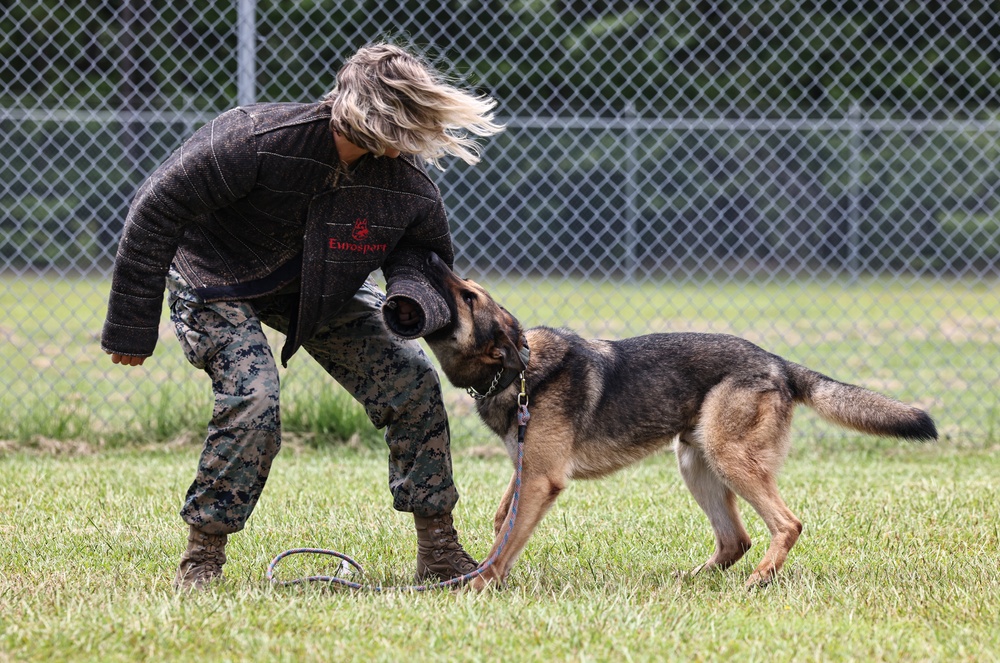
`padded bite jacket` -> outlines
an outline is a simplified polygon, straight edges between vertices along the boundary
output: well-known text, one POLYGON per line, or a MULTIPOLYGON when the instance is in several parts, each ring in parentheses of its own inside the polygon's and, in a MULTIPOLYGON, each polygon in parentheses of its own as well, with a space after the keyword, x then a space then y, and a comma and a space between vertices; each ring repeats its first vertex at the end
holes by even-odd
POLYGON ((425 317, 425 334, 448 323, 448 307, 429 285, 420 268, 433 251, 452 266, 454 253, 442 197, 419 159, 405 154, 396 159, 363 156, 347 174, 341 167, 330 126, 330 107, 322 103, 275 103, 241 107, 225 112, 201 128, 168 158, 139 188, 128 213, 116 258, 102 341, 103 350, 131 356, 149 356, 155 348, 167 270, 172 262, 205 302, 248 299, 273 294, 300 278, 298 310, 291 313, 296 322, 281 353, 282 364, 351 298, 369 275, 382 268, 390 295, 397 289, 418 294, 425 317))

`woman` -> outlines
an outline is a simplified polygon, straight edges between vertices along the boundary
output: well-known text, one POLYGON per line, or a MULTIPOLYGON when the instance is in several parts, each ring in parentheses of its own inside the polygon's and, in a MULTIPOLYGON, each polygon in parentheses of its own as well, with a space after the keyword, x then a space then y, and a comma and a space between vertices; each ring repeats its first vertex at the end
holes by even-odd
POLYGON ((458 498, 452 476, 449 430, 438 377, 417 343, 388 335, 379 310, 386 297, 369 278, 373 270, 383 270, 389 295, 401 294, 400 320, 412 324, 416 337, 446 324, 448 307, 427 288, 421 269, 432 251, 451 264, 454 256, 442 195, 424 170, 423 159, 439 167, 442 156, 454 155, 473 165, 480 160, 474 136, 490 136, 504 129, 493 121, 494 100, 454 88, 418 57, 399 46, 382 43, 361 48, 339 71, 335 88, 320 102, 261 104, 227 111, 199 130, 144 182, 131 205, 117 254, 101 346, 115 364, 138 367, 154 352, 165 281, 172 320, 187 359, 211 377, 216 403, 197 472, 180 513, 190 532, 174 581, 177 588, 200 588, 222 575, 227 537, 245 526, 262 491, 281 440, 278 371, 261 325, 275 328, 288 335, 281 352, 282 365, 301 347, 362 404, 375 427, 384 428, 389 452, 389 483, 395 510, 413 512, 418 539, 417 578, 461 576, 478 566, 459 544, 451 514, 458 498))

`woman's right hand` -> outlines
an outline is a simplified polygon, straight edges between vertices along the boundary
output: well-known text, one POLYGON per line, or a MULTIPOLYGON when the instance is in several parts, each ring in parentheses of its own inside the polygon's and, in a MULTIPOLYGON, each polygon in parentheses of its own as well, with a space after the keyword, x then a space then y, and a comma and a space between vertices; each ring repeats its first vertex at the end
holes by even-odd
POLYGON ((144 357, 124 355, 116 353, 110 353, 112 363, 130 366, 137 366, 142 365, 146 358, 144 357))

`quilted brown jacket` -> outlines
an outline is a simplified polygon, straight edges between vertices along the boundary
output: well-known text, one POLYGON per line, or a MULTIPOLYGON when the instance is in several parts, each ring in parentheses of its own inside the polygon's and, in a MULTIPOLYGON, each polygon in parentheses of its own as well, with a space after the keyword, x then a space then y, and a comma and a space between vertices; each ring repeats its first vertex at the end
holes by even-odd
POLYGON ((171 261, 204 302, 250 299, 274 293, 300 277, 298 312, 291 312, 296 324, 281 353, 282 364, 349 300, 372 272, 382 268, 390 295, 401 292, 417 299, 425 315, 423 334, 445 325, 450 317, 446 305, 428 284, 420 269, 432 251, 452 265, 454 257, 448 223, 440 193, 419 160, 406 154, 396 159, 363 156, 348 175, 341 170, 329 122, 330 112, 327 104, 258 104, 227 111, 201 128, 163 163, 140 187, 129 210, 118 249, 101 345, 105 351, 134 356, 151 356, 156 343, 166 276, 171 261))

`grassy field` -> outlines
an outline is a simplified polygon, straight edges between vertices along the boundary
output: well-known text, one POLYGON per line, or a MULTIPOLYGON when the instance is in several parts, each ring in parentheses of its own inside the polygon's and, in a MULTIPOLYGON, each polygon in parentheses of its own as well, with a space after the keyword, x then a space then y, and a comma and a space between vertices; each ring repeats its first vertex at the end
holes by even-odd
MULTIPOLYGON (((0 279, 1 333, 0 510, 0 661, 269 660, 653 661, 666 660, 1000 660, 1000 533, 996 481, 1000 465, 1000 287, 927 281, 662 285, 592 284, 570 281, 490 283, 492 291, 527 325, 569 326, 591 336, 617 337, 650 331, 693 330, 735 333, 825 373, 882 390, 930 409, 944 437, 935 445, 915 445, 842 435, 804 412, 796 421, 796 443, 781 482, 783 494, 806 528, 776 585, 747 594, 742 585, 768 542, 761 520, 743 509, 755 546, 730 572, 678 578, 712 553, 709 524, 683 487, 671 454, 662 454, 602 482, 571 484, 528 546, 505 590, 480 595, 464 592, 361 594, 321 587, 272 588, 264 581, 267 564, 279 551, 298 546, 334 547, 360 560, 374 583, 406 584, 413 568, 415 542, 409 517, 392 511, 382 445, 360 411, 298 355, 282 375, 287 443, 249 527, 231 540, 226 582, 201 595, 179 596, 169 586, 185 535, 177 511, 196 466, 202 427, 210 409, 209 387, 183 360, 166 324, 158 352, 141 370, 112 367, 97 344, 107 286, 102 280, 0 279)), ((489 549, 492 513, 511 471, 499 445, 470 415, 470 398, 449 388, 456 474, 463 497, 456 515, 465 545, 479 558, 489 549)), ((332 572, 327 559, 295 557, 279 567, 283 577, 332 572)))
MULTIPOLYGON (((1000 457, 992 447, 915 445, 852 438, 834 443, 799 440, 781 480, 783 493, 806 527, 777 584, 748 594, 741 586, 768 541, 760 519, 743 510, 756 546, 727 573, 674 577, 709 556, 713 542, 706 520, 682 485, 671 454, 656 456, 605 481, 572 483, 529 544, 505 589, 480 595, 464 592, 361 594, 319 586, 272 588, 264 581, 267 564, 279 551, 298 546, 334 547, 359 559, 375 582, 406 584, 413 566, 415 543, 408 517, 391 511, 382 453, 365 448, 289 446, 275 464, 268 488, 247 529, 231 538, 226 582, 201 595, 176 595, 169 586, 184 537, 177 511, 199 453, 195 444, 72 455, 22 451, 0 455, 0 530, 7 549, 0 559, 0 661, 248 660, 583 661, 737 660, 1000 661, 1000 528, 995 506, 1000 457)), ((495 448, 457 450, 455 465, 463 496, 456 516, 464 543, 478 558, 488 549, 492 511, 509 475, 509 463, 495 448)), ((325 557, 290 557, 278 570, 282 578, 333 571, 325 557)))

